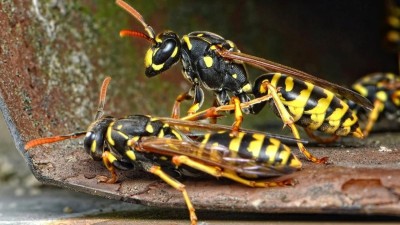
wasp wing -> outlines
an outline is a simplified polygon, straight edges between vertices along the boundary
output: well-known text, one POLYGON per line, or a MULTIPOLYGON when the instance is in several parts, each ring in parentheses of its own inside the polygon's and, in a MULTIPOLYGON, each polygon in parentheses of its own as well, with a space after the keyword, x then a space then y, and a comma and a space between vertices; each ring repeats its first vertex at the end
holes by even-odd
POLYGON ((372 110, 373 106, 371 102, 367 99, 359 94, 351 90, 333 83, 327 81, 304 72, 290 67, 286 66, 258 57, 244 53, 228 51, 224 49, 220 49, 216 51, 223 57, 227 59, 240 61, 270 72, 272 71, 284 73, 291 76, 296 77, 300 79, 311 83, 324 88, 333 92, 356 103, 369 110, 372 110))
MULTIPOLYGON (((232 131, 232 126, 230 126, 218 124, 202 123, 194 121, 189 121, 180 119, 176 119, 165 117, 159 117, 161 118, 156 118, 166 123, 175 127, 181 131, 181 132, 185 133, 185 129, 186 128, 192 128, 197 129, 201 131, 232 131)), ((309 143, 308 142, 307 140, 299 139, 284 135, 274 134, 266 132, 255 131, 250 129, 241 128, 240 130, 244 132, 253 134, 256 133, 262 134, 270 138, 275 138, 280 140, 287 144, 305 143, 309 143)), ((192 134, 192 130, 190 130, 186 129, 187 130, 191 132, 192 134)))
POLYGON ((175 156, 184 155, 198 162, 214 167, 219 167, 226 171, 233 171, 240 175, 263 177, 279 176, 293 171, 296 169, 288 166, 283 166, 277 167, 272 165, 268 165, 257 162, 257 160, 253 158, 243 158, 237 155, 236 152, 232 151, 227 147, 222 145, 202 145, 201 143, 193 141, 184 141, 173 139, 150 137, 146 137, 141 140, 139 145, 140 150, 157 154, 171 156, 175 156))

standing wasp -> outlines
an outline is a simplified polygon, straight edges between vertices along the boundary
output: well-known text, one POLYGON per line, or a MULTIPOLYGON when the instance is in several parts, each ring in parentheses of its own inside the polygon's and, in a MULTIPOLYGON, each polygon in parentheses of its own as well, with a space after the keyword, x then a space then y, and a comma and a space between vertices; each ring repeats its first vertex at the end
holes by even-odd
MULTIPOLYGON (((204 96, 201 86, 213 92, 219 105, 225 105, 231 102, 229 92, 240 100, 232 102, 238 106, 242 102, 248 102, 252 95, 257 96, 272 95, 275 110, 283 120, 284 124, 290 127, 295 138, 300 139, 295 123, 310 130, 319 130, 326 133, 342 136, 350 134, 359 138, 364 137, 359 129, 357 116, 348 109, 348 105, 335 95, 339 95, 371 110, 372 106, 368 100, 357 93, 345 88, 313 76, 301 71, 260 58, 240 52, 232 41, 227 40, 216 34, 206 31, 195 31, 183 36, 180 40, 177 34, 171 31, 166 31, 156 35, 152 27, 147 24, 140 13, 122 0, 116 0, 117 4, 136 18, 143 26, 146 33, 128 30, 121 30, 120 36, 129 36, 143 38, 153 43, 145 55, 146 76, 152 77, 166 70, 179 61, 182 63, 184 76, 192 85, 191 89, 177 97, 172 111, 172 118, 178 118, 180 103, 184 100, 193 99, 194 102, 187 113, 194 114, 202 106, 204 96), (244 63, 257 67, 263 70, 280 72, 287 74, 265 75, 258 78, 253 88, 247 78, 247 73, 244 67, 244 63)), ((298 142, 298 147, 309 160, 319 163, 326 163, 327 157, 319 159, 308 152, 302 143, 298 142)), ((256 114, 265 106, 264 102, 259 104, 251 105, 244 109, 246 113, 256 114)), ((236 118, 233 128, 234 135, 239 131, 242 118, 241 113, 235 110, 236 118)))
POLYGON ((145 171, 157 176, 177 190, 181 191, 190 214, 191 223, 196 225, 197 219, 194 208, 184 185, 172 177, 169 172, 175 171, 182 175, 189 176, 198 173, 208 174, 217 177, 224 177, 251 187, 269 187, 294 185, 293 179, 278 181, 270 181, 248 180, 250 179, 271 177, 285 174, 301 168, 301 162, 291 153, 290 148, 283 144, 277 139, 261 133, 239 132, 237 136, 231 136, 228 129, 223 126, 206 124, 169 118, 158 118, 142 115, 132 115, 120 119, 109 116, 103 116, 103 111, 107 88, 111 78, 107 77, 104 81, 101 90, 98 110, 95 117, 95 121, 89 126, 88 130, 65 135, 42 138, 29 141, 25 146, 27 150, 36 146, 80 137, 85 135, 84 142, 84 148, 94 161, 102 161, 107 169, 111 172, 111 178, 105 177, 100 177, 99 182, 113 183, 117 182, 117 176, 116 169, 126 170, 137 166, 145 171), (180 130, 178 126, 182 127, 214 130, 218 128, 219 132, 207 132, 196 135, 195 141, 180 130))
POLYGON ((348 103, 351 109, 355 111, 359 117, 367 117, 367 121, 365 127, 363 131, 364 136, 368 136, 374 125, 383 116, 389 120, 396 120, 399 124, 400 120, 400 77, 392 73, 373 73, 363 77, 352 85, 352 89, 364 96, 372 102, 374 106, 374 108, 369 114, 362 108, 350 100, 348 103))

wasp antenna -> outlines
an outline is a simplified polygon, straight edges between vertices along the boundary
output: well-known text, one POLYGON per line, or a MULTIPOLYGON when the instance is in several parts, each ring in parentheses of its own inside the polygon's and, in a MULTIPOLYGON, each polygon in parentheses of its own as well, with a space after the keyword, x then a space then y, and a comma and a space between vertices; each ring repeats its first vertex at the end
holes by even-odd
POLYGON ((147 24, 144 20, 143 16, 136 10, 131 6, 122 0, 116 0, 116 4, 132 15, 134 17, 141 23, 148 34, 148 37, 152 39, 156 38, 155 37, 155 33, 152 27, 147 24))
POLYGON ((95 118, 95 120, 99 119, 103 114, 104 112, 104 108, 106 95, 108 86, 111 80, 111 77, 106 77, 103 82, 101 88, 100 94, 99 96, 99 100, 98 109, 95 118))
POLYGON ((80 131, 82 132, 78 132, 67 135, 56 136, 43 138, 40 138, 32 140, 26 143, 25 148, 25 150, 41 145, 51 143, 58 142, 69 139, 75 139, 80 137, 86 134, 86 131, 80 131))
POLYGON ((137 37, 145 39, 153 43, 155 42, 155 40, 149 37, 149 36, 142 32, 129 30, 121 30, 120 32, 120 36, 123 37, 129 36, 132 37, 137 37))

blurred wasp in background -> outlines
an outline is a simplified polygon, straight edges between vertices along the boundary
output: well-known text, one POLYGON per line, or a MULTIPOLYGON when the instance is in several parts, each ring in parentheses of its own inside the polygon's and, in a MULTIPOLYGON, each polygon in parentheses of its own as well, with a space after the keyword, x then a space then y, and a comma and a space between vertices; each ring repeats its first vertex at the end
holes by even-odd
MULTIPOLYGON (((375 72, 367 75, 361 78, 352 85, 352 89, 372 102, 374 106, 373 110, 369 113, 358 105, 351 101, 348 102, 350 106, 365 123, 363 130, 364 136, 368 136, 376 123, 378 121, 384 118, 390 121, 394 121, 395 123, 400 124, 400 76, 393 73, 375 72)), ((400 68, 400 1, 396 0, 386 0, 386 7, 387 15, 386 19, 387 29, 384 39, 387 49, 397 54, 398 61, 398 65, 400 68)))

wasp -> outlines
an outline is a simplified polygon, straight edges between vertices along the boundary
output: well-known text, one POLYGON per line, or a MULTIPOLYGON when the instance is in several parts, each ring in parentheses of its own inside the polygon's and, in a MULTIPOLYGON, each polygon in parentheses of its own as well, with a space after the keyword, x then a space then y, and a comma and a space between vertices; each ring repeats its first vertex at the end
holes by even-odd
MULTIPOLYGON (((243 113, 236 111, 241 102, 249 102, 252 96, 260 96, 271 95, 277 112, 285 124, 290 127, 295 138, 300 139, 298 131, 294 123, 312 130, 319 130, 326 133, 344 136, 350 134, 357 137, 362 137, 361 133, 357 128, 358 124, 356 115, 351 113, 347 104, 339 99, 336 94, 348 99, 370 110, 373 105, 365 98, 351 90, 295 69, 257 57, 240 52, 233 42, 225 39, 218 35, 207 31, 197 31, 184 35, 180 40, 177 34, 171 31, 162 32, 156 35, 152 27, 147 24, 141 14, 122 0, 116 0, 117 4, 132 15, 142 24, 146 33, 128 30, 122 30, 119 35, 143 38, 153 43, 145 55, 146 76, 152 77, 166 70, 179 61, 183 67, 183 75, 192 85, 191 89, 177 97, 172 111, 172 118, 178 118, 180 103, 184 100, 193 99, 194 103, 188 111, 189 115, 194 115, 203 103, 204 95, 202 87, 211 91, 215 94, 218 105, 235 104, 235 121, 232 132, 235 136, 240 129, 243 113), (260 76, 252 86, 247 78, 247 73, 244 66, 245 63, 267 71, 276 71, 287 75, 276 75, 274 80, 270 80, 270 76, 260 76), (230 98, 229 93, 233 94, 238 100, 230 98), (278 90, 285 90, 285 92, 278 92, 278 90), (280 82, 276 82, 280 76, 280 82), (286 80, 290 83, 282 82, 286 80)), ((321 163, 326 162, 327 157, 319 159, 308 152, 302 143, 298 142, 299 148, 310 161, 321 163)), ((246 113, 257 114, 266 102, 240 108, 246 113)))
POLYGON ((231 136, 230 131, 223 126, 211 125, 178 119, 164 118, 158 118, 145 115, 133 115, 122 118, 117 118, 103 115, 107 87, 111 78, 107 77, 104 81, 101 90, 98 110, 94 121, 86 131, 81 131, 66 135, 41 138, 29 141, 25 144, 25 149, 30 149, 36 146, 85 136, 83 144, 86 151, 94 161, 103 161, 104 166, 111 172, 111 177, 99 177, 99 182, 114 183, 118 180, 116 169, 126 170, 138 167, 145 171, 155 175, 182 193, 189 212, 192 224, 196 224, 197 219, 194 208, 184 185, 173 177, 170 172, 174 171, 186 176, 192 176, 197 173, 208 174, 217 177, 223 177, 251 187, 269 187, 294 185, 294 181, 290 179, 279 181, 262 181, 254 179, 283 175, 301 168, 301 162, 291 152, 290 148, 285 145, 278 139, 265 134, 254 132, 239 132, 237 136, 231 136), (177 127, 189 127, 206 130, 206 132, 190 136, 177 127))
POLYGON ((392 73, 385 73, 379 72, 366 75, 357 81, 352 85, 352 89, 364 96, 372 102, 374 106, 373 110, 369 112, 355 104, 354 102, 350 101, 348 103, 351 109, 360 117, 366 118, 366 123, 365 127, 363 131, 364 136, 368 136, 373 127, 376 122, 384 117, 389 120, 400 122, 400 76, 396 75, 392 73))

